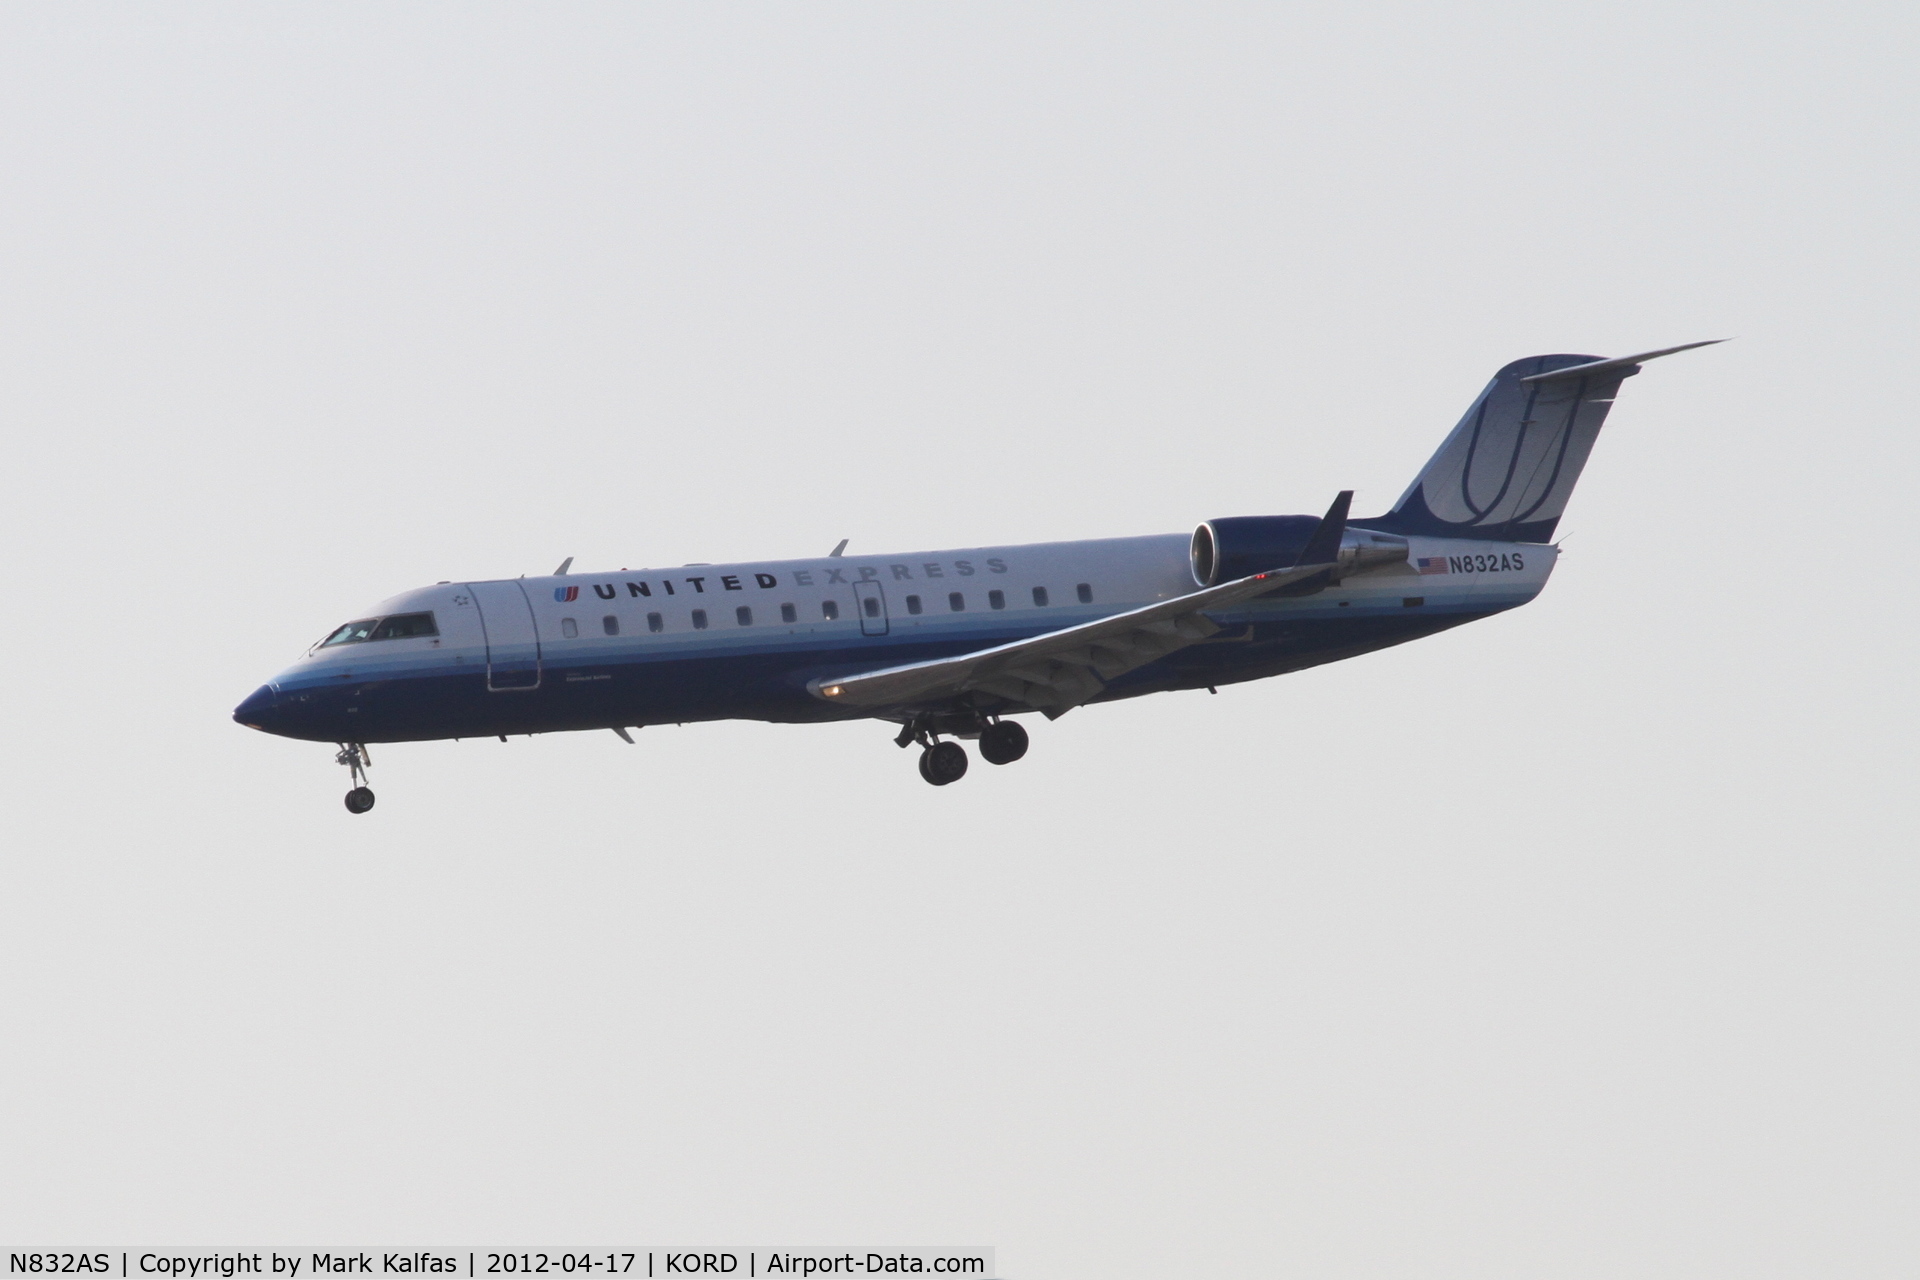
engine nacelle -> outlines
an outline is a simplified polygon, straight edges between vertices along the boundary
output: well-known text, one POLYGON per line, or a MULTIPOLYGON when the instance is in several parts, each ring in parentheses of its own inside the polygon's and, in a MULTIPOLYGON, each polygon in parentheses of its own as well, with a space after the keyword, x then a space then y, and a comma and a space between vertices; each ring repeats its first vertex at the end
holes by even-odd
MULTIPOLYGON (((1295 566, 1321 521, 1319 517, 1298 515, 1217 518, 1200 525, 1193 534, 1190 556, 1192 573, 1199 586, 1211 586, 1266 571, 1295 566)), ((1405 538, 1350 527, 1343 535, 1334 577, 1338 579, 1386 564, 1404 562, 1409 552, 1405 538)))

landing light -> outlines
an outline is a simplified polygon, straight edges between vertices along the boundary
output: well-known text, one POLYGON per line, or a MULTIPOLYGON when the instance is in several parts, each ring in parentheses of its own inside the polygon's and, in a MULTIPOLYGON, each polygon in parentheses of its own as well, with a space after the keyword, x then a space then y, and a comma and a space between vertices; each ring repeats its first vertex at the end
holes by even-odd
POLYGON ((842 692, 841 686, 829 686, 824 691, 825 695, 829 697, 838 697, 842 692))

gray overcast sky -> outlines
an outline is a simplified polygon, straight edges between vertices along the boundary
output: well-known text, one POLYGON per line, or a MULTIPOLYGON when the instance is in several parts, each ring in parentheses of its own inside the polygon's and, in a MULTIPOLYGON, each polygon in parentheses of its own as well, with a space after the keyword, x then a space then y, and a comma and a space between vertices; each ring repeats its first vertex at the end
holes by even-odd
POLYGON ((1920 1256, 1912 562, 1916 40, 1909 4, 1320 5, 30 5, 0 9, 0 509, 11 562, 0 910, 0 1239, 42 1242, 986 1242, 1012 1277, 1910 1276, 1920 1256), (1036 730, 1028 760, 934 791, 878 724, 799 729, 742 724, 375 749, 375 813, 349 818, 329 750, 233 726, 230 707, 330 627, 396 590, 437 580, 698 561, 1177 531, 1216 515, 1387 506, 1497 366, 1535 352, 1617 353, 1733 335, 1630 380, 1563 524, 1568 554, 1534 606, 1401 649, 1258 685, 1082 710, 1036 730))

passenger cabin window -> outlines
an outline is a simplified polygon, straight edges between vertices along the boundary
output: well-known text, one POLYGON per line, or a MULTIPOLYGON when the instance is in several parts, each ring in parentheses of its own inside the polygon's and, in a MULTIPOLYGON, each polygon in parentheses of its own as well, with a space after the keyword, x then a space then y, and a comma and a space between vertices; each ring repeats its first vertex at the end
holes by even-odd
POLYGON ((664 631, 664 622, 663 615, 657 612, 651 612, 646 615, 649 632, 658 633, 664 631))
POLYGON ((606 635, 611 636, 619 635, 619 617, 612 615, 603 616, 603 630, 606 635))
POLYGON ((837 620, 839 616, 839 609, 836 601, 826 599, 822 604, 822 615, 827 620, 837 620))
POLYGON ((691 616, 694 629, 706 629, 708 625, 708 617, 706 611, 702 609, 693 609, 691 616))
POLYGON ((921 598, 917 595, 909 595, 905 598, 907 610, 910 615, 920 615, 923 611, 921 598))
POLYGON ((390 616, 381 623, 372 636, 376 640, 430 636, 438 636, 433 613, 414 613, 390 616))
POLYGON ((999 589, 989 590, 988 597, 990 607, 995 610, 1005 609, 1005 596, 1003 591, 999 589))
POLYGON ((737 624, 742 627, 751 626, 753 622, 752 608, 745 606, 741 606, 736 609, 736 616, 737 624))
POLYGON ((1046 587, 1034 587, 1032 590, 1032 597, 1034 605, 1040 607, 1046 607, 1048 604, 1048 593, 1046 587))
POLYGON ((881 600, 876 596, 870 596, 863 601, 865 614, 870 618, 879 618, 881 610, 881 600))
POLYGON ((561 619, 561 631, 564 638, 577 638, 578 628, 576 620, 571 616, 561 619))
POLYGON ((957 592, 952 592, 948 596, 950 610, 954 612, 960 612, 965 610, 965 601, 963 593, 957 592))
POLYGON ((797 622, 797 611, 796 606, 790 603, 781 604, 781 618, 783 623, 791 624, 797 622))
POLYGON ((380 619, 365 619, 344 624, 322 640, 315 648, 323 648, 346 643, 360 642, 369 639, 380 619))
POLYGON ((1089 604, 1093 602, 1093 592, 1090 583, 1079 583, 1076 588, 1079 601, 1084 604, 1089 604))

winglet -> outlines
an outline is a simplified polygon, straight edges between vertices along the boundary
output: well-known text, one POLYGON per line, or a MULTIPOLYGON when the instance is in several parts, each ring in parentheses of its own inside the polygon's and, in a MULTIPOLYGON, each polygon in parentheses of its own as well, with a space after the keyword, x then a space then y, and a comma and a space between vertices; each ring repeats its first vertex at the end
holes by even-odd
POLYGON ((1624 357, 1612 358, 1558 369, 1521 378, 1522 383, 1534 383, 1571 377, 1578 377, 1620 369, 1632 368, 1645 361, 1726 341, 1721 339, 1703 341, 1624 357))
POLYGON ((1340 492, 1311 536, 1295 563, 1296 567, 1314 564, 1333 564, 1337 559, 1348 518, 1353 491, 1340 492))
POLYGON ((563 561, 555 571, 553 576, 565 576, 573 562, 574 557, 570 556, 563 561))

